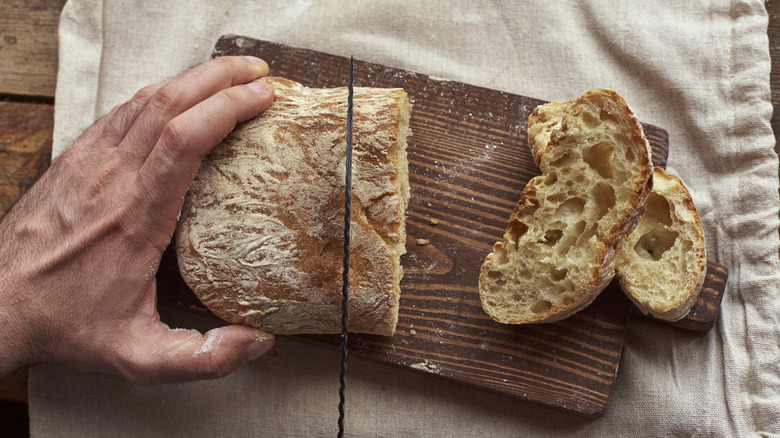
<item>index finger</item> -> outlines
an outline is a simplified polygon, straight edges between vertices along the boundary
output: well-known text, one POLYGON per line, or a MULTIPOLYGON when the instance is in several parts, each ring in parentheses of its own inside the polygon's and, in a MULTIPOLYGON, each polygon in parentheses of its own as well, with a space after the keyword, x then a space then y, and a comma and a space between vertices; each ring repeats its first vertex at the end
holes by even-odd
POLYGON ((160 87, 150 96, 144 96, 143 105, 137 105, 139 111, 119 146, 129 157, 135 157, 135 166, 140 166, 152 150, 166 126, 172 119, 221 91, 235 85, 247 83, 268 73, 268 64, 259 58, 251 56, 228 56, 217 58, 195 67, 168 81, 160 87))
POLYGON ((184 196, 197 171, 203 156, 223 138, 233 130, 237 123, 255 116, 267 108, 274 99, 273 89, 262 81, 235 86, 217 93, 173 119, 167 124, 153 150, 149 155, 139 172, 138 179, 144 190, 149 207, 148 215, 158 222, 165 221, 169 218, 176 218, 181 208, 184 196))

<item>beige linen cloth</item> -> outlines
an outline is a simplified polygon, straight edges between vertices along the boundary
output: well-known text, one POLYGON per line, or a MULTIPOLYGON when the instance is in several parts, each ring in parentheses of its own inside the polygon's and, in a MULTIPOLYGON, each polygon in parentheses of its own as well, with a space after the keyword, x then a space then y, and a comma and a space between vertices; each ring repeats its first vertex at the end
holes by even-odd
MULTIPOLYGON (((543 99, 570 99, 589 88, 606 87, 620 91, 642 120, 666 128, 670 135, 669 168, 686 180, 704 221, 710 258, 726 265, 731 273, 718 324, 708 334, 691 333, 638 317, 630 321, 618 375, 606 414, 595 421, 447 381, 433 376, 351 357, 348 375, 346 428, 348 436, 448 437, 460 436, 780 436, 780 302, 778 258, 778 164, 771 127, 767 14, 762 1, 703 0, 699 2, 598 0, 513 2, 478 0, 438 2, 376 1, 191 1, 71 0, 64 8, 60 24, 60 62, 55 111, 55 155, 64 149, 94 120, 144 86, 176 74, 208 59, 216 39, 223 33, 240 34, 336 54, 543 99)), ((146 436, 332 436, 336 433, 338 374, 337 350, 282 337, 272 353, 220 380, 176 385, 138 386, 109 377, 81 373, 57 366, 34 367, 29 391, 32 436, 146 436)), ((201 323, 164 315, 172 323, 194 327, 201 323)))

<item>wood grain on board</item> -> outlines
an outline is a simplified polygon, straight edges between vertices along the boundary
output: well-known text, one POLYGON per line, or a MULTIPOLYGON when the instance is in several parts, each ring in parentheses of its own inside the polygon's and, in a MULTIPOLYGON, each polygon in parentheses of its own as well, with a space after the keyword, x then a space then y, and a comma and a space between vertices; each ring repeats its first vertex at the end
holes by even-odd
POLYGON ((48 104, 7 102, 0 102, 0 219, 11 207, 47 169, 50 161, 53 129, 53 106, 48 104))
MULTIPOLYGON (((407 253, 402 259, 404 274, 397 331, 394 337, 351 334, 349 347, 352 352, 368 358, 414 369, 586 415, 598 415, 604 412, 617 371, 626 325, 633 306, 613 282, 591 306, 566 320, 550 324, 513 326, 496 323, 482 310, 477 287, 478 269, 496 241, 501 239, 510 214, 526 182, 540 172, 529 154, 526 138, 526 120, 540 100, 364 62, 355 61, 355 86, 400 87, 406 89, 413 107, 411 126, 413 132, 408 148, 411 197, 407 215, 407 253)), ((348 76, 348 62, 346 58, 238 36, 224 36, 216 43, 214 55, 257 55, 269 62, 271 73, 315 87, 345 86, 348 76)), ((161 303, 208 313, 179 277, 174 255, 166 253, 158 279, 161 303)), ((668 147, 667 132, 657 127, 645 125, 655 164, 665 166, 668 147)), ((304 336, 308 339, 337 345, 339 336, 304 336)))

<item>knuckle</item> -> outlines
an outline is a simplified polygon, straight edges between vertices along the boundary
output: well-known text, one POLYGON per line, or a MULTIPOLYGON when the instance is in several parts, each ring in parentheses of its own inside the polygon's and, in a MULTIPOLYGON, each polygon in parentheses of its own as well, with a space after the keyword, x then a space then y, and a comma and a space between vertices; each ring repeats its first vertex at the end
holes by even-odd
POLYGON ((165 125, 160 137, 162 144, 170 155, 175 158, 185 155, 189 149, 190 140, 187 129, 181 122, 176 119, 173 119, 165 125))
POLYGON ((155 93, 156 87, 152 85, 143 88, 136 92, 130 100, 129 102, 133 104, 142 106, 146 104, 149 100, 155 93))
POLYGON ((148 100, 148 104, 154 109, 165 114, 169 113, 176 110, 176 102, 179 95, 179 91, 174 82, 171 82, 159 88, 148 100))
POLYGON ((135 117, 137 110, 137 103, 130 101, 114 108, 109 115, 110 117, 104 128, 104 134, 115 142, 118 142, 124 135, 135 117))
POLYGON ((214 66, 220 68, 229 68, 233 66, 235 58, 230 56, 221 56, 213 59, 209 62, 214 66))
POLYGON ((214 95, 215 103, 214 107, 216 112, 215 116, 226 116, 233 112, 238 105, 241 104, 240 100, 234 94, 232 89, 226 89, 228 90, 223 90, 214 95))
POLYGON ((210 354, 205 354, 200 357, 197 364, 196 377, 199 379, 208 379, 208 380, 221 378, 231 373, 236 368, 228 355, 220 352, 214 352, 210 354))

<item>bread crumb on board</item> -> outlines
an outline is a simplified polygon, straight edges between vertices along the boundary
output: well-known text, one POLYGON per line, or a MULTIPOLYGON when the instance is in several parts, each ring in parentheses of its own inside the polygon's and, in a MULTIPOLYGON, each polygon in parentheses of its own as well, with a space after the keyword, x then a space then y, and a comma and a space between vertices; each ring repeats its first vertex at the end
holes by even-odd
POLYGON ((438 219, 434 218, 431 218, 430 221, 430 225, 435 226, 439 224, 439 223, 438 219))
POLYGON ((417 245, 426 245, 430 244, 430 240, 428 239, 424 239, 418 238, 417 240, 416 238, 417 245))
POLYGON ((429 362, 427 359, 424 362, 412 364, 411 367, 412 368, 419 370, 437 374, 442 373, 437 364, 429 362))

